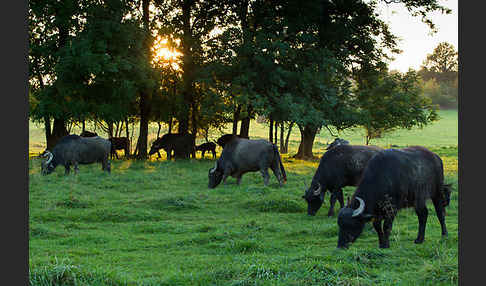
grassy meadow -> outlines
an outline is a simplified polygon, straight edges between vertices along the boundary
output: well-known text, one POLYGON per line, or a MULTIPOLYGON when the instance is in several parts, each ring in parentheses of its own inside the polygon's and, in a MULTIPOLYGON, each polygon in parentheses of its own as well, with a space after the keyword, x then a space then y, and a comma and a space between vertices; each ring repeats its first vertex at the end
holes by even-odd
MULTIPOLYGON (((402 147, 409 145, 423 145, 440 155, 445 165, 446 181, 455 184, 446 218, 449 235, 447 239, 441 239, 440 228, 432 203, 428 203, 429 214, 424 243, 419 246, 413 243, 418 231, 418 221, 413 208, 400 211, 394 222, 389 249, 379 249, 377 236, 371 224, 367 224, 363 233, 348 250, 336 250, 338 229, 335 217, 327 218, 329 193, 325 198, 325 202, 315 217, 306 216, 306 202, 302 198, 305 183, 309 183, 318 165, 318 161, 309 162, 293 159, 300 136, 297 127, 291 132, 290 153, 282 155, 288 181, 281 189, 272 173, 269 186, 265 187, 259 172, 244 175, 238 187, 234 178, 229 178, 228 183, 211 190, 207 188, 209 170, 215 163, 211 156, 183 161, 150 160, 145 162, 133 160, 112 160, 112 174, 102 173, 100 164, 81 165, 78 175, 64 176, 64 167, 58 167, 53 174, 44 177, 40 173, 40 160, 32 156, 29 160, 29 273, 30 285, 307 285, 458 285, 458 259, 457 110, 440 111, 441 120, 423 129, 399 130, 371 143, 385 148, 392 144, 402 147)), ((46 149, 42 126, 32 123, 29 127, 29 152, 33 156, 46 149)), ((321 157, 327 142, 334 140, 324 129, 315 140, 314 155, 321 157)), ((252 121, 250 138, 267 138, 268 128, 264 125, 252 121)), ((339 135, 354 144, 363 144, 362 130, 352 130, 339 135)), ((150 141, 155 139, 157 127, 152 125, 150 141)), ((345 197, 352 194, 354 187, 345 187, 345 197)), ((214 133, 213 140, 221 135, 214 133)))

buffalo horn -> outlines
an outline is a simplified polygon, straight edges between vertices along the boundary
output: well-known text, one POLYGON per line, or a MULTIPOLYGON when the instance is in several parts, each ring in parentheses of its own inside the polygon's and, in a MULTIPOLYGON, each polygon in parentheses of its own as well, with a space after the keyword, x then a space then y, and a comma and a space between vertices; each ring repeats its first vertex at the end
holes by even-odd
POLYGON ((315 191, 314 189, 314 195, 319 195, 321 192, 321 186, 319 182, 318 183, 318 187, 315 191))
POLYGON ((49 164, 52 160, 53 159, 53 155, 50 151, 46 151, 45 154, 46 157, 48 157, 47 162, 46 160, 45 164, 49 164))
POLYGON ((359 197, 355 197, 359 202, 360 203, 359 207, 355 210, 353 212, 352 217, 355 217, 361 215, 364 210, 365 206, 365 202, 360 198, 359 197))

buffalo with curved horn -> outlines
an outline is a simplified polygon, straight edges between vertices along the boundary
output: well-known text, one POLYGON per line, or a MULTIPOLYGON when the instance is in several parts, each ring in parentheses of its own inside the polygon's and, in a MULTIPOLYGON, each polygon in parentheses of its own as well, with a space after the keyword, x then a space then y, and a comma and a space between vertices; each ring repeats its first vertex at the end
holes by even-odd
POLYGON ((359 237, 366 223, 373 219, 373 226, 378 235, 380 248, 389 248, 389 238, 392 228, 393 221, 398 211, 403 208, 414 207, 419 221, 418 233, 415 243, 423 243, 428 212, 425 201, 431 198, 440 224, 443 237, 448 234, 445 222, 445 207, 449 204, 451 189, 451 184, 444 184, 443 165, 441 158, 436 154, 421 146, 414 146, 402 149, 387 149, 370 159, 365 169, 361 180, 351 200, 346 207, 340 210, 337 223, 339 227, 338 242, 338 248, 346 248, 359 237))
POLYGON ((93 137, 81 137, 77 135, 67 135, 59 140, 52 150, 53 151, 46 150, 41 156, 46 159, 41 165, 41 174, 46 175, 52 173, 58 165, 63 165, 65 168, 65 175, 69 174, 71 164, 73 166, 76 174, 78 170, 78 164, 89 164, 97 162, 101 162, 103 170, 110 172, 111 168, 108 158, 110 154, 111 145, 110 141, 97 136, 93 137))

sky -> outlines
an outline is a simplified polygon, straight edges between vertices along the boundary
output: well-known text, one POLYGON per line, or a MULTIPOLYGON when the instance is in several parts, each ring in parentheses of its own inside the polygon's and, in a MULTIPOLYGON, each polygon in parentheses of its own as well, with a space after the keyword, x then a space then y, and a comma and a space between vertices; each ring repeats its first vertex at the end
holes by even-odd
POLYGON ((399 49, 404 51, 398 55, 394 55, 395 60, 389 63, 389 69, 405 72, 410 68, 418 70, 428 54, 431 54, 436 46, 441 42, 447 42, 453 45, 456 50, 458 50, 458 0, 439 0, 439 4, 449 8, 453 11, 449 14, 442 14, 438 12, 431 13, 430 16, 437 29, 439 31, 431 36, 429 27, 426 24, 421 22, 421 17, 412 17, 409 12, 405 9, 403 4, 399 3, 385 4, 380 4, 380 15, 381 19, 388 23, 392 33, 402 39, 398 44, 399 49))

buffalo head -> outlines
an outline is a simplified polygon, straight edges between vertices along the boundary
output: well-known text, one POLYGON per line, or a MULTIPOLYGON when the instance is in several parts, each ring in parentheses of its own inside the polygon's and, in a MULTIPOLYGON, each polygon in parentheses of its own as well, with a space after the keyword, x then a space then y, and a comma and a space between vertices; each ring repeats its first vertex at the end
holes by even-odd
POLYGON ((365 206, 365 202, 360 198, 356 196, 356 199, 359 203, 359 207, 356 209, 351 208, 350 205, 343 208, 339 211, 337 223, 339 228, 338 241, 337 248, 348 248, 349 244, 354 242, 359 236, 362 232, 364 228, 366 221, 372 216, 364 213, 365 206))
POLYGON ((165 145, 161 140, 157 139, 152 144, 150 150, 148 154, 149 156, 154 154, 161 149, 165 147, 165 145))
POLYGON ((223 176, 223 171, 218 169, 218 165, 216 162, 216 166, 210 169, 208 175, 209 182, 208 183, 208 188, 214 188, 220 184, 222 180, 223 176))
POLYGON ((305 194, 301 197, 306 200, 308 206, 307 210, 307 214, 311 216, 315 216, 315 215, 322 205, 324 200, 324 194, 325 190, 323 190, 321 185, 318 181, 316 186, 312 187, 312 185, 308 188, 306 189, 305 194))

